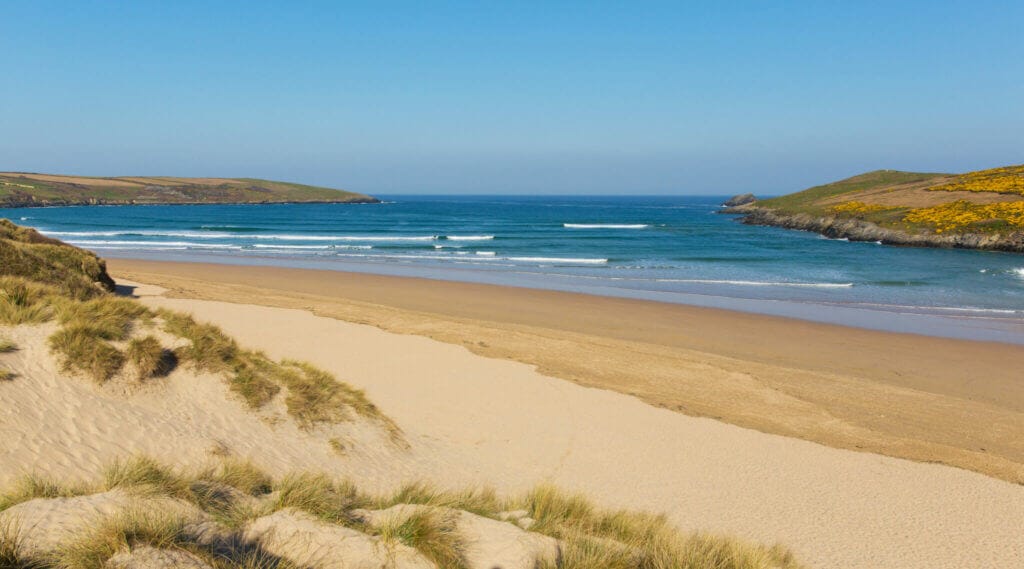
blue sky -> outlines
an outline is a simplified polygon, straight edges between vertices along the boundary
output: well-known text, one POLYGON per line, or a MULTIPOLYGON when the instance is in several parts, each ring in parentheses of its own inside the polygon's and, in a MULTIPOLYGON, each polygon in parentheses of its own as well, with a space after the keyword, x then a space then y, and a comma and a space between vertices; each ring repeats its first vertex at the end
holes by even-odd
POLYGON ((0 2, 0 68, 6 78, 0 91, 0 169, 102 175, 244 176, 283 179, 377 193, 564 193, 669 194, 782 193, 876 168, 958 171, 1024 162, 1024 2, 791 2, 787 3, 421 2, 45 2, 0 2))

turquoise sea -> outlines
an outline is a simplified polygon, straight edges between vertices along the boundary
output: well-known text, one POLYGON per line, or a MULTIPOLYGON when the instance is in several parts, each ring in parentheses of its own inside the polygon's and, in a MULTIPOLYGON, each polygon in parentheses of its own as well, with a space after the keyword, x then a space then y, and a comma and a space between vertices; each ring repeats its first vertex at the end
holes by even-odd
POLYGON ((285 266, 402 275, 585 292, 727 308, 891 330, 1024 343, 1024 254, 909 248, 831 240, 806 232, 741 225, 731 216, 716 213, 724 197, 521 197, 499 196, 387 196, 382 204, 62 207, 0 210, 0 215, 104 256, 285 266))

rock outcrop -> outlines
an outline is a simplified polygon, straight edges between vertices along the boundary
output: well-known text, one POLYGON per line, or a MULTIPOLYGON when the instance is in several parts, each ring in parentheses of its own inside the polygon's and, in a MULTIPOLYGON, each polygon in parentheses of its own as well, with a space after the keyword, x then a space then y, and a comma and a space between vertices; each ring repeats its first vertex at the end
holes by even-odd
POLYGON ((751 193, 745 193, 743 194, 739 194, 732 197, 725 201, 722 205, 728 207, 734 207, 749 204, 757 201, 757 198, 751 193))
POLYGON ((748 205, 734 208, 724 212, 744 214, 740 221, 745 224, 770 226, 815 232, 833 238, 844 238, 854 241, 878 242, 889 245, 925 247, 978 249, 1024 253, 1024 231, 1002 234, 968 233, 924 234, 913 234, 880 226, 874 223, 858 219, 833 217, 818 217, 803 213, 787 214, 765 208, 753 207, 748 205))

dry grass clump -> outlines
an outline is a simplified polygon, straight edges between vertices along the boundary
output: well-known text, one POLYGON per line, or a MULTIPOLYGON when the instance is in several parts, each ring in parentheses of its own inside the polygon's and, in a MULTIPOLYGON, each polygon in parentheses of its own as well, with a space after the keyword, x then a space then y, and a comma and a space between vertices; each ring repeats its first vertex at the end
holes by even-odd
POLYGON ((139 545, 147 545, 158 548, 171 548, 184 549, 193 553, 202 553, 194 544, 187 528, 189 521, 186 517, 178 513, 132 508, 126 510, 115 516, 106 519, 90 532, 62 548, 55 554, 54 565, 62 569, 104 569, 109 559, 118 553, 139 545))
POLYGON ((272 509, 293 508, 304 511, 327 522, 349 525, 357 523, 350 511, 368 504, 368 500, 358 492, 354 485, 346 481, 339 483, 322 474, 296 473, 287 476, 274 486, 278 494, 272 509))
POLYGON ((53 480, 34 474, 30 474, 20 478, 2 494, 0 494, 0 512, 20 503, 38 498, 48 498, 69 497, 87 494, 95 489, 90 485, 59 483, 53 480))
POLYGON ((6 369, 0 368, 0 381, 9 381, 13 380, 16 376, 14 373, 6 369))
POLYGON ((133 325, 136 320, 143 317, 149 317, 151 313, 146 307, 131 299, 111 296, 104 296, 82 302, 70 301, 61 302, 58 306, 58 319, 61 324, 67 326, 88 326, 98 336, 107 340, 126 340, 129 336, 133 325))
POLYGON ((105 490, 112 490, 116 488, 143 490, 149 493, 159 494, 186 499, 190 498, 189 485, 189 479, 185 476, 151 458, 144 456, 137 456, 125 461, 117 460, 107 467, 104 473, 104 481, 103 485, 105 490))
POLYGON ((377 509, 385 509, 398 504, 411 504, 458 509, 487 517, 497 517, 499 513, 510 508, 508 501, 498 497, 495 491, 489 488, 476 488, 459 491, 453 491, 441 490, 434 486, 423 482, 412 482, 404 485, 394 492, 378 497, 373 501, 372 506, 377 509))
POLYGON ((49 347, 62 359, 62 369, 67 372, 79 372, 91 378, 98 384, 104 383, 120 370, 125 360, 124 353, 104 340, 101 332, 87 325, 75 325, 60 329, 49 338, 49 347))
POLYGON ((439 567, 447 569, 463 569, 467 566, 464 558, 466 545, 464 537, 459 533, 454 512, 441 510, 420 510, 403 519, 395 519, 376 528, 374 533, 386 542, 398 542, 418 550, 439 567))
POLYGON ((17 350, 16 344, 10 340, 5 338, 0 338, 0 353, 9 353, 17 350))
POLYGON ((210 324, 197 323, 190 315, 162 309, 157 314, 164 320, 164 331, 188 341, 189 345, 178 351, 179 360, 190 362, 199 371, 222 372, 231 369, 239 351, 237 344, 218 327, 210 324))
POLYGON ((45 322, 52 318, 52 301, 58 293, 55 287, 31 281, 20 277, 0 276, 0 323, 11 325, 34 324, 45 322))
POLYGON ((152 336, 147 336, 143 338, 137 338, 130 341, 125 350, 127 359, 135 370, 138 379, 143 380, 151 377, 164 376, 172 371, 176 363, 176 359, 173 353, 164 349, 158 340, 152 336))
POLYGON ((583 497, 564 493, 551 486, 539 486, 518 502, 536 522, 530 529, 564 541, 562 569, 589 569, 595 567, 614 569, 700 568, 704 567, 746 569, 795 569, 800 566, 789 552, 778 546, 769 548, 750 545, 728 538, 699 535, 686 535, 671 526, 665 517, 636 512, 599 510, 583 497))
POLYGON ((280 387, 272 378, 277 372, 277 365, 260 352, 248 351, 238 351, 233 361, 232 372, 228 379, 230 389, 241 396, 251 408, 259 408, 266 404, 280 391, 280 387))
POLYGON ((237 459, 225 459, 215 468, 201 473, 200 478, 227 485, 232 487, 247 495, 256 496, 267 494, 273 490, 273 479, 264 471, 260 469, 250 462, 237 459))

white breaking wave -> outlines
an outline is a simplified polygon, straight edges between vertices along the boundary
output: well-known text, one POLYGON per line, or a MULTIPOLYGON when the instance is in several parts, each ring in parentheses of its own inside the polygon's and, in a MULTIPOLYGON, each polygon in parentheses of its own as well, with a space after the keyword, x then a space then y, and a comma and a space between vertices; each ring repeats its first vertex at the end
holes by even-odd
POLYGON ((524 262, 548 263, 557 264, 606 264, 609 259, 601 258, 565 258, 543 257, 506 257, 500 259, 509 261, 524 262))
POLYGON ((251 247, 262 249, 277 249, 300 250, 324 250, 347 249, 368 250, 374 248, 370 245, 295 245, 261 244, 256 244, 251 247))
POLYGON ((168 242, 158 241, 98 241, 69 241, 70 244, 86 248, 121 248, 152 249, 164 247, 168 247, 204 249, 213 249, 238 250, 243 248, 239 245, 215 244, 172 241, 168 242))
POLYGON ((459 241, 476 241, 493 240, 495 236, 491 235, 469 235, 463 236, 453 235, 444 236, 446 240, 459 241))
POLYGON ((1024 267, 1019 267, 1021 268, 1015 268, 1010 270, 1010 272, 1019 278, 1024 279, 1024 267))
POLYGON ((495 252, 491 251, 478 251, 477 250, 476 255, 483 256, 487 256, 491 257, 495 256, 495 252))
POLYGON ((219 232, 188 232, 136 230, 102 231, 51 231, 41 230, 45 235, 63 237, 116 237, 123 236, 128 237, 135 236, 158 237, 182 237, 200 239, 269 240, 298 241, 431 241, 439 239, 438 235, 422 236, 406 236, 384 235, 380 236, 366 235, 312 235, 290 234, 242 234, 219 232))
POLYGON ((569 223, 564 223, 563 227, 567 228, 582 229, 641 229, 648 228, 650 224, 591 224, 569 223))
POLYGON ((746 286, 775 286, 798 287, 821 288, 846 288, 853 287, 854 283, 817 283, 774 281, 723 280, 711 279, 653 279, 654 282, 669 282, 703 284, 720 284, 746 286))

